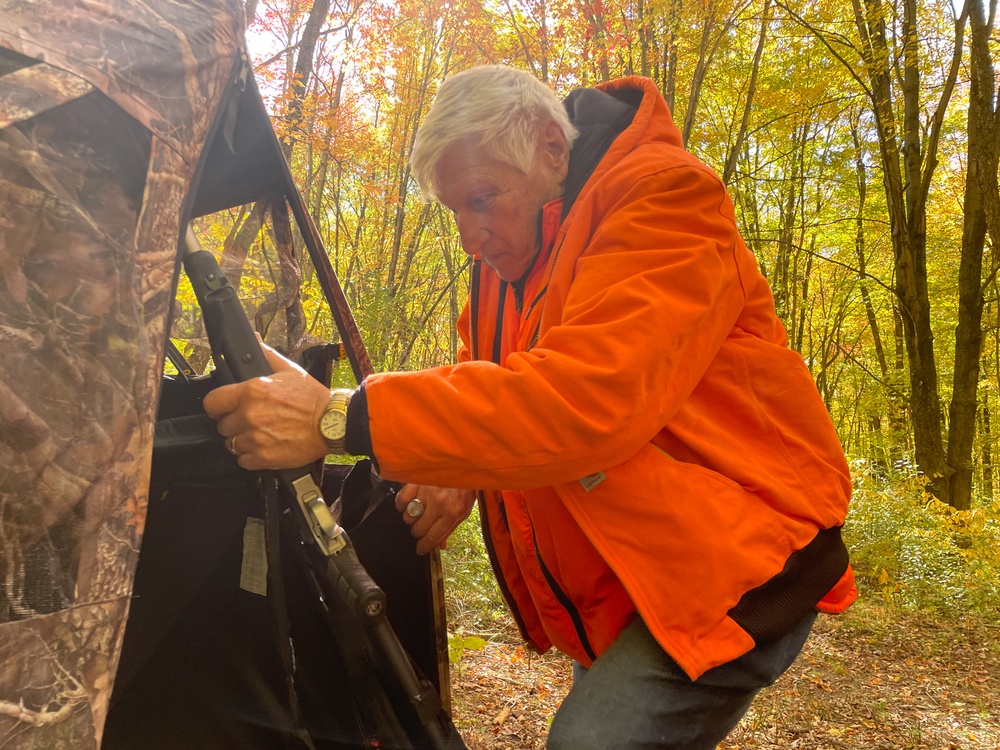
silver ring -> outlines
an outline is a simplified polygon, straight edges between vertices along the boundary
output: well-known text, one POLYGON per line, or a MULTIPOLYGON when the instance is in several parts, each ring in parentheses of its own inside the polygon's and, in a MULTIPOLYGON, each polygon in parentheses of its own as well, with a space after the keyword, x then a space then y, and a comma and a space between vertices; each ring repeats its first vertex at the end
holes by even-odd
POLYGON ((237 452, 235 444, 236 434, 226 439, 225 445, 228 451, 235 457, 239 457, 241 454, 237 452))
POLYGON ((424 504, 417 497, 408 502, 405 508, 405 511, 408 516, 415 519, 421 517, 426 509, 424 504))

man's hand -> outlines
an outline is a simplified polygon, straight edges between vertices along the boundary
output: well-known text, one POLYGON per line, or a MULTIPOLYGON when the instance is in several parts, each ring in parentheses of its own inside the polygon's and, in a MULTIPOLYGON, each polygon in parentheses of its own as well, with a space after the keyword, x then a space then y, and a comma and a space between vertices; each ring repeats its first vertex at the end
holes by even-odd
POLYGON ((273 371, 272 375, 218 388, 206 395, 203 402, 206 413, 218 422, 217 429, 226 439, 226 447, 236 455, 240 466, 249 470, 298 468, 326 455, 327 449, 318 428, 319 420, 329 400, 330 391, 297 365, 286 359, 262 342, 263 350, 273 371))
POLYGON ((406 484, 397 494, 395 502, 397 510, 401 512, 404 522, 410 526, 412 535, 418 539, 416 552, 422 555, 426 554, 436 547, 446 548, 447 539, 457 526, 470 515, 476 496, 475 490, 452 489, 412 484, 406 484), (424 507, 423 513, 416 517, 410 515, 406 510, 409 502, 417 498, 424 507))

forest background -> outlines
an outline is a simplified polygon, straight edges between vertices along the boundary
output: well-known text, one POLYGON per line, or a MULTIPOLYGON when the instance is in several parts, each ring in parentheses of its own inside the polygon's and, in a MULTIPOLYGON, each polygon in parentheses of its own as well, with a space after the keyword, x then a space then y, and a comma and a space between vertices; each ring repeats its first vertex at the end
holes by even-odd
MULTIPOLYGON (((444 77, 474 65, 496 62, 526 69, 560 94, 623 76, 648 75, 659 85, 690 150, 715 169, 728 187, 743 236, 773 288, 778 313, 814 378, 851 462, 856 491, 846 531, 863 594, 895 609, 1000 620, 1000 490, 994 458, 1000 433, 1000 194, 997 181, 1000 134, 994 1, 894 0, 397 0, 246 0, 252 65, 287 156, 365 339, 375 370, 425 368, 455 360, 455 323, 468 292, 468 263, 449 212, 422 199, 407 164, 415 133, 444 77)), ((285 243, 272 206, 255 205, 204 220, 200 228, 239 285, 248 311, 269 342, 288 352, 337 336, 315 274, 297 239, 285 243)), ((454 624, 466 633, 512 634, 474 526, 466 523, 445 554, 454 624)), ((181 289, 173 337, 198 368, 209 359, 189 290, 181 289)), ((354 383, 346 365, 336 378, 354 383)))

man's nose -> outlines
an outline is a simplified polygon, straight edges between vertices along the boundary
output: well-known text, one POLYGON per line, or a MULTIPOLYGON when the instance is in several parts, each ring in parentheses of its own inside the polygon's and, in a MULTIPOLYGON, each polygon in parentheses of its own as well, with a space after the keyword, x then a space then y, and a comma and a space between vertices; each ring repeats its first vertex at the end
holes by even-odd
POLYGON ((481 247, 489 236, 489 231, 484 222, 480 221, 474 217, 468 217, 456 212, 455 218, 456 224, 459 232, 460 240, 463 250, 470 255, 474 255, 479 252, 481 247))

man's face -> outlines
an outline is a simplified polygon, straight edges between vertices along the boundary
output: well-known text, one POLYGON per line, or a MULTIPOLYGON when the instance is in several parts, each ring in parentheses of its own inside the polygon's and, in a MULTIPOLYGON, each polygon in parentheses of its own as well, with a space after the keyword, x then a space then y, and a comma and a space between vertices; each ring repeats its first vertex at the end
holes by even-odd
POLYGON ((544 204, 560 196, 568 162, 568 153, 562 133, 553 122, 554 131, 547 127, 539 139, 532 165, 527 173, 482 153, 475 145, 461 141, 445 152, 437 171, 437 192, 440 202, 452 211, 457 224, 463 249, 470 255, 477 254, 507 282, 518 281, 534 262, 538 249, 538 213, 544 204))

